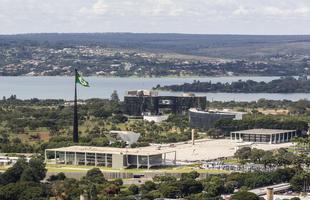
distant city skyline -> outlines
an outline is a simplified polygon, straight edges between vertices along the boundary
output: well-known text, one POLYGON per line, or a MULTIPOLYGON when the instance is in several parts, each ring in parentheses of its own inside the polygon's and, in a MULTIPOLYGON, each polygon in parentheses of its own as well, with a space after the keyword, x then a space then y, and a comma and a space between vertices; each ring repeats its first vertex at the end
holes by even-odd
POLYGON ((41 33, 45 33, 56 32, 60 33, 99 32, 123 32, 146 33, 179 33, 202 34, 239 34, 270 35, 310 34, 310 0, 86 0, 0 0, 0 34, 41 33))

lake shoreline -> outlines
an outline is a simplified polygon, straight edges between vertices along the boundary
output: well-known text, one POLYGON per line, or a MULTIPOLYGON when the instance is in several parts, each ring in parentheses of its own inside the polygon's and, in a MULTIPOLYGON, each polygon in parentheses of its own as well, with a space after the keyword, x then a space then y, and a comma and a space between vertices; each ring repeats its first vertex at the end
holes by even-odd
MULTIPOLYGON (((280 77, 264 77, 261 76, 257 77, 253 76, 249 77, 198 77, 172 78, 129 78, 111 77, 105 78, 97 76, 95 77, 84 77, 90 83, 90 88, 78 87, 78 99, 103 98, 109 98, 114 90, 116 90, 121 100, 123 100, 127 90, 149 90, 159 84, 164 85, 181 84, 185 82, 191 83, 195 80, 217 82, 232 82, 240 79, 244 80, 271 81, 280 77)), ((20 99, 29 99, 33 98, 44 99, 55 99, 74 100, 74 77, 64 76, 37 76, 33 77, 29 76, 0 76, 0 98, 4 96, 9 98, 11 95, 15 95, 20 99)), ((310 99, 310 94, 274 94, 254 93, 250 94, 232 93, 194 93, 197 95, 202 95, 207 97, 207 100, 214 101, 256 101, 263 98, 273 100, 281 100, 285 99, 295 101, 302 99, 310 99)), ((179 96, 184 93, 182 92, 159 91, 159 95, 167 96, 171 96, 175 95, 179 96)))
MULTIPOLYGON (((95 75, 91 75, 89 76, 83 75, 83 77, 87 77, 106 78, 124 78, 143 79, 147 78, 150 79, 155 78, 153 79, 164 78, 219 78, 223 77, 224 78, 238 78, 238 77, 242 78, 249 77, 249 78, 254 77, 276 77, 280 78, 284 76, 278 76, 274 75, 269 76, 265 75, 256 75, 250 74, 252 75, 248 75, 244 74, 246 75, 238 75, 234 76, 228 75, 223 75, 205 76, 186 75, 178 76, 111 76, 95 75)), ((41 75, 37 76, 29 75, 19 75, 17 76, 0 76, 1 77, 34 77, 32 78, 39 77, 74 77, 74 75, 71 76, 67 75, 63 75, 47 76, 41 75)), ((299 77, 297 76, 291 76, 294 77, 299 77)))
POLYGON ((182 91, 165 90, 157 89, 152 89, 153 91, 164 92, 172 92, 185 93, 189 94, 187 93, 193 93, 197 94, 201 93, 205 93, 222 94, 285 94, 283 95, 288 94, 310 94, 310 92, 289 92, 285 93, 277 92, 227 92, 217 91, 201 92, 182 91))

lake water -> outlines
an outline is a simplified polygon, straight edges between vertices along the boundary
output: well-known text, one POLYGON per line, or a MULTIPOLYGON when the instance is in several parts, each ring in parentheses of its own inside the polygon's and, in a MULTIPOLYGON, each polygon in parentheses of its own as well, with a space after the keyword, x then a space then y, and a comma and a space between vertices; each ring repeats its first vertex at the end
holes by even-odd
MULTIPOLYGON (((184 77, 180 78, 176 77, 160 78, 126 78, 104 77, 84 77, 90 84, 91 88, 78 87, 78 98, 82 99, 93 98, 109 98, 113 90, 117 90, 120 97, 122 100, 126 90, 145 89, 150 89, 158 84, 162 85, 181 84, 186 82, 190 83, 194 80, 217 82, 222 82, 222 83, 242 80, 267 81, 265 82, 280 78, 278 77, 257 77, 184 77)), ((61 99, 72 100, 74 93, 74 77, 27 77, 23 76, 19 77, 8 77, 0 76, 0 97, 4 96, 8 97, 13 94, 17 95, 18 98, 23 99, 37 98, 44 99, 61 99)), ((261 98, 279 100, 286 99, 295 101, 301 99, 310 99, 310 94, 306 93, 282 94, 256 93, 245 94, 241 93, 196 93, 200 95, 206 95, 208 100, 229 101, 233 100, 238 101, 254 101, 261 98)), ((165 95, 179 95, 183 93, 179 92, 173 92, 161 91, 160 94, 165 95)))

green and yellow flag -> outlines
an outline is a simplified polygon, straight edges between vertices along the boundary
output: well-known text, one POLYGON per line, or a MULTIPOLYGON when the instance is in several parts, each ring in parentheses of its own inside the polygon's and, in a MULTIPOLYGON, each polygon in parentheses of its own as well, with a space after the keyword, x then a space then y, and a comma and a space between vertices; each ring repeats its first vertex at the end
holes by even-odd
POLYGON ((89 87, 89 83, 76 71, 75 79, 76 83, 78 83, 85 87, 89 87))

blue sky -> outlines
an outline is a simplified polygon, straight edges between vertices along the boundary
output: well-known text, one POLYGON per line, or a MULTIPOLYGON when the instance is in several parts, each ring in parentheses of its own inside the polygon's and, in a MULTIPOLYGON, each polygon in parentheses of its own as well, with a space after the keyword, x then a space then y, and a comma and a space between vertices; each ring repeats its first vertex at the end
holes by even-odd
POLYGON ((137 32, 160 33, 189 33, 212 34, 310 34, 310 0, 0 0, 0 34, 32 33, 45 32, 137 32))

